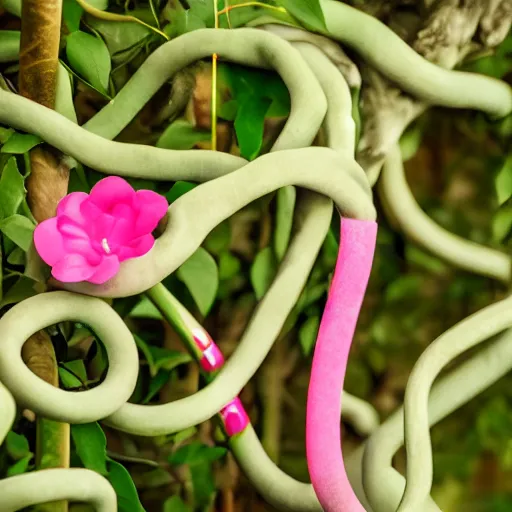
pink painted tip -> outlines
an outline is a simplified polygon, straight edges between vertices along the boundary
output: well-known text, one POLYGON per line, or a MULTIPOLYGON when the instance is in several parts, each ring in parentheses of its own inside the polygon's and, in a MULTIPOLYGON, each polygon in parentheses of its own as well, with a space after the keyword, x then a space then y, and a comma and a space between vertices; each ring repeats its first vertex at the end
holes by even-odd
POLYGON ((230 437, 240 433, 245 429, 250 422, 249 418, 240 399, 237 397, 227 405, 220 411, 225 427, 226 433, 230 437))
POLYGON ((200 364, 204 371, 208 373, 212 372, 218 369, 223 366, 225 360, 223 354, 215 343, 211 342, 210 346, 203 351, 203 355, 200 360, 200 364))
POLYGON ((112 176, 100 180, 92 189, 90 195, 83 192, 73 192, 64 197, 58 204, 56 216, 39 223, 34 232, 34 242, 37 251, 45 263, 51 266, 53 277, 62 282, 73 282, 86 281, 96 284, 102 284, 112 278, 119 270, 121 262, 127 259, 139 257, 150 251, 154 244, 152 232, 167 212, 168 205, 165 198, 154 192, 147 190, 136 191, 123 178, 112 176))
POLYGON ((195 342, 201 351, 203 351, 209 347, 213 343, 212 339, 207 332, 202 329, 196 328, 192 330, 192 334, 195 342))

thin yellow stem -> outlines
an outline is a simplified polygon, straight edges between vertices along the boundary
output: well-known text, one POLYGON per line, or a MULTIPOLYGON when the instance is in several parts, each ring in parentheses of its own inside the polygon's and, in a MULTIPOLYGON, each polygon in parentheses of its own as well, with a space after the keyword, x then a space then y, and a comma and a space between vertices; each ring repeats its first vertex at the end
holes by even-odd
POLYGON ((224 4, 225 6, 226 13, 226 17, 229 29, 233 29, 232 28, 229 11, 230 9, 229 1, 227 0, 225 0, 224 4))
POLYGON ((215 151, 217 150, 217 54, 213 54, 212 59, 212 93, 211 108, 212 124, 211 145, 211 149, 215 151))
POLYGON ((124 15, 103 11, 92 6, 84 0, 77 0, 77 3, 90 15, 103 20, 107 21, 130 22, 134 22, 144 26, 154 32, 158 34, 167 40, 170 40, 169 36, 157 28, 153 26, 146 23, 138 18, 134 16, 128 15, 124 15))
MULTIPOLYGON (((216 152, 217 148, 217 61, 218 57, 215 52, 212 56, 212 71, 211 100, 211 123, 212 127, 211 132, 211 149, 216 152)), ((214 0, 214 17, 215 29, 219 29, 219 21, 218 0, 214 0)))
POLYGON ((218 13, 219 16, 223 14, 228 15, 229 11, 237 8, 246 7, 257 7, 266 8, 272 10, 279 11, 277 12, 287 13, 286 9, 282 7, 279 7, 271 5, 256 1, 250 1, 252 2, 247 2, 239 4, 232 6, 227 6, 218 13))

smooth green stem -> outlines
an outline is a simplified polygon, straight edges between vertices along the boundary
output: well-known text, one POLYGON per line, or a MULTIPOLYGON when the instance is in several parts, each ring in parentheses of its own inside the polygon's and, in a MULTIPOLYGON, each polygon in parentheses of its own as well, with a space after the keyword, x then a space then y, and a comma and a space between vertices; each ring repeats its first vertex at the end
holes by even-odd
POLYGON ((146 291, 147 296, 158 309, 180 337, 188 350, 196 360, 200 359, 202 355, 194 340, 192 329, 198 326, 202 329, 200 325, 186 309, 169 291, 161 282, 146 291))

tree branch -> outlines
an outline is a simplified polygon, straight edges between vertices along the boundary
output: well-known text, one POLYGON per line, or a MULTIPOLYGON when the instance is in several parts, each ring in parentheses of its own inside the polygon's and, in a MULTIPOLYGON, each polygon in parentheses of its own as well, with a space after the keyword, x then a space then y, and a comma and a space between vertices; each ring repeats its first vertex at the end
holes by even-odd
MULTIPOLYGON (((62 0, 23 0, 22 10, 20 54, 19 89, 20 94, 49 108, 53 108, 55 102, 62 9, 62 0)), ((27 183, 28 201, 35 219, 40 222, 55 215, 57 204, 67 192, 69 170, 60 163, 60 158, 49 149, 44 147, 36 147, 30 154, 31 171, 27 183)), ((70 425, 37 417, 37 430, 36 465, 38 469, 61 467, 69 467, 70 425)), ((45 331, 40 331, 29 338, 23 347, 22 354, 24 360, 31 371, 47 382, 55 386, 59 386, 57 361, 51 339, 45 331)), ((40 512, 68 512, 68 501, 60 501, 40 505, 35 508, 40 512)))

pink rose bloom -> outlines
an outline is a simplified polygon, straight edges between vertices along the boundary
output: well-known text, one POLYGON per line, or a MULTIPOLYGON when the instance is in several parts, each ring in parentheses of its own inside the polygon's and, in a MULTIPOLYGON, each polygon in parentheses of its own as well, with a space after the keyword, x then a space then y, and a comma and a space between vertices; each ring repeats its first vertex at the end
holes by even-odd
POLYGON ((96 284, 105 283, 117 273, 120 267, 120 262, 146 254, 154 245, 153 231, 167 212, 168 204, 164 197, 152 191, 146 190, 135 191, 123 178, 112 176, 100 180, 92 189, 90 193, 74 192, 67 195, 58 203, 56 216, 40 223, 36 228, 34 234, 35 247, 44 262, 51 266, 53 277, 62 282, 75 282, 86 281, 96 284))

